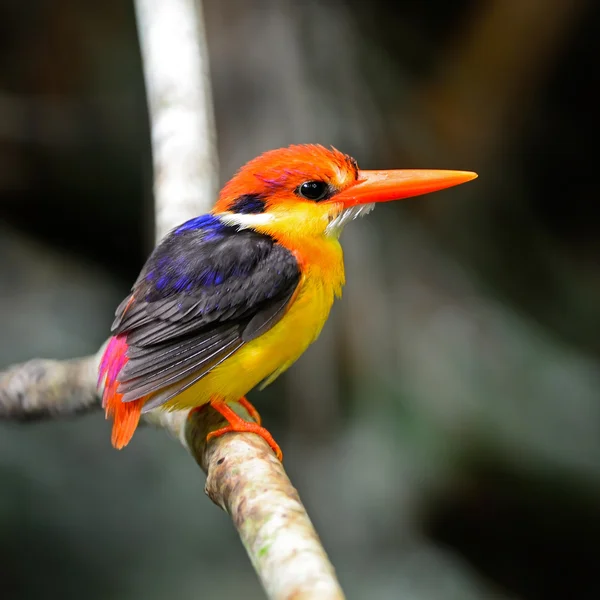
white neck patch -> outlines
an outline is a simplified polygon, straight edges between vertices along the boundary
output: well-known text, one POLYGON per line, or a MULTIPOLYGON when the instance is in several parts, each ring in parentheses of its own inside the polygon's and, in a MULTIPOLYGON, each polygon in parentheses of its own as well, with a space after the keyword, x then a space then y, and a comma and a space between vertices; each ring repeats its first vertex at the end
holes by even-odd
POLYGON ((225 224, 239 227, 240 229, 244 229, 267 225, 273 221, 274 215, 269 213, 247 214, 226 212, 219 215, 220 220, 225 224))

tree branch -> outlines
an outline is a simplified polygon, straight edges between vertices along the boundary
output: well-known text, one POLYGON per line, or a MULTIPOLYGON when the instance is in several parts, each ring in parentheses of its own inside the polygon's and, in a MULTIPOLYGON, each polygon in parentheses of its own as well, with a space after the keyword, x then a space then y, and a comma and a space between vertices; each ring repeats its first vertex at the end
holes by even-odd
POLYGON ((100 405, 96 390, 96 383, 100 353, 87 357, 61 361, 41 359, 34 359, 22 364, 15 365, 0 373, 0 420, 32 421, 79 414, 99 409, 100 405))
MULTIPOLYGON (((267 443, 258 436, 246 433, 228 434, 206 443, 206 437, 209 432, 225 425, 223 418, 209 406, 200 411, 150 412, 144 420, 165 429, 185 446, 207 475, 206 492, 210 499, 230 515, 269 598, 277 600, 318 598, 324 600, 340 600, 344 597, 332 567, 296 491, 267 443)), ((217 166, 204 30, 200 2, 196 0, 135 0, 151 123, 157 240, 179 223, 210 209, 217 185, 217 166)), ((0 419, 23 421, 72 415, 100 408, 96 387, 99 360, 104 347, 94 356, 64 361, 35 359, 0 372, 0 419)))
POLYGON ((208 406, 204 412, 194 414, 188 423, 187 438, 193 455, 208 475, 205 490, 209 497, 229 514, 270 598, 299 598, 339 599, 343 598, 332 567, 295 489, 288 478, 281 463, 263 439, 255 435, 247 434, 218 438, 210 443, 205 442, 208 432, 222 426, 222 416, 208 406))
POLYGON ((150 117, 154 168, 155 220, 157 242, 172 228, 188 219, 208 211, 216 198, 218 183, 218 166, 208 61, 203 15, 200 0, 135 0, 136 13, 150 117))

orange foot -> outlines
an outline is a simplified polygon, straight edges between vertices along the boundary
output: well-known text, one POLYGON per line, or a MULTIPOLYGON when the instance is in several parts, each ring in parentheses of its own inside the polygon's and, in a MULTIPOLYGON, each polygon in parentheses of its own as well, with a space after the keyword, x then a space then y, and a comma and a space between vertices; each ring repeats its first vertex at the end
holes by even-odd
POLYGON ((279 446, 268 431, 260 425, 260 417, 252 404, 248 402, 244 397, 238 401, 257 422, 249 422, 240 417, 237 413, 223 401, 210 401, 211 406, 225 418, 230 424, 208 434, 207 441, 230 432, 244 432, 255 433, 264 439, 274 452, 281 462, 283 458, 282 452, 279 446))
POLYGON ((262 420, 260 415, 255 407, 248 401, 246 397, 241 397, 238 402, 248 413, 251 418, 260 426, 262 424, 262 420))

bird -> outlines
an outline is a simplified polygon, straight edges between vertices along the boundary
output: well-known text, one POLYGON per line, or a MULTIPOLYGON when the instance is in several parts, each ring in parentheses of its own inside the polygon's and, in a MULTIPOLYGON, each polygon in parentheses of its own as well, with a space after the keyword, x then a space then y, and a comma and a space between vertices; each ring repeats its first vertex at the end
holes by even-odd
POLYGON ((166 235, 149 256, 129 294, 117 308, 109 341, 100 361, 98 384, 106 417, 112 419, 112 445, 119 450, 131 441, 142 414, 152 410, 198 410, 210 404, 229 424, 209 434, 209 439, 231 432, 252 432, 262 437, 281 461, 283 452, 262 423, 258 412, 245 396, 257 385, 262 390, 290 367, 319 336, 335 299, 341 296, 345 274, 340 234, 347 223, 370 212, 376 203, 402 199, 440 190, 475 179, 478 174, 468 171, 432 170, 360 170, 355 159, 335 148, 312 144, 300 144, 265 152, 242 166, 221 190, 213 209, 176 227, 166 235), (241 404, 252 420, 243 419, 231 406, 241 404))

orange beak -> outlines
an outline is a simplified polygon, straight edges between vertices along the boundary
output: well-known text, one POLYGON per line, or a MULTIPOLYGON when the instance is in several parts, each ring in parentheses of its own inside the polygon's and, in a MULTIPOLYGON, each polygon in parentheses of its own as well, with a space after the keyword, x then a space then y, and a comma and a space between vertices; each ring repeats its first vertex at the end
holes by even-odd
POLYGON ((370 171, 360 170, 357 182, 334 196, 332 200, 336 202, 342 202, 345 208, 363 204, 398 200, 429 193, 458 185, 477 178, 477 173, 465 171, 435 170, 404 170, 370 171))

